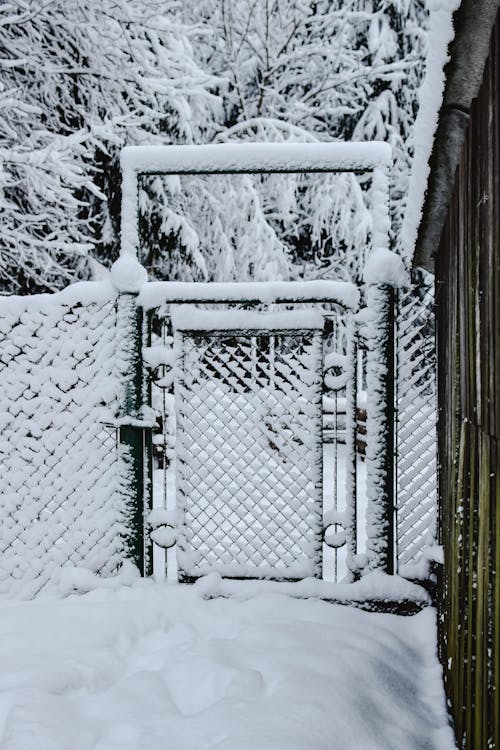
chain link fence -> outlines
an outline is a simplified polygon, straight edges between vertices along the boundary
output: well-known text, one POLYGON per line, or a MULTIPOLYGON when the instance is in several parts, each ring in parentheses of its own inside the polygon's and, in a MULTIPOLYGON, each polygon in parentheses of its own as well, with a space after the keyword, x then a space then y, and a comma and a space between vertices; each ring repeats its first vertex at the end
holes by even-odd
POLYGON ((119 384, 116 369, 116 302, 97 285, 80 285, 81 300, 73 290, 57 294, 0 300, 0 452, 2 468, 0 476, 0 512, 2 528, 0 539, 0 593, 29 598, 45 588, 60 566, 79 565, 104 574, 112 573, 124 558, 123 536, 127 526, 127 512, 123 507, 120 491, 121 471, 115 427, 105 425, 116 411, 119 384))
MULTIPOLYGON (((137 558, 131 551, 132 536, 140 547, 148 544, 145 521, 144 446, 152 424, 141 417, 143 367, 142 356, 142 319, 132 298, 118 306, 116 295, 108 287, 91 282, 55 295, 0 299, 0 521, 0 593, 30 597, 45 588, 63 566, 81 566, 106 575, 114 572, 125 559, 137 558), (125 381, 133 386, 135 404, 121 405, 125 381), (135 464, 126 457, 134 451, 135 464)), ((252 569, 252 575, 261 575, 265 569, 283 577, 301 577, 315 571, 298 569, 306 557, 313 566, 319 566, 321 546, 315 509, 306 500, 317 495, 310 488, 321 484, 315 468, 321 447, 321 387, 310 378, 321 371, 316 334, 292 333, 279 337, 268 331, 241 338, 185 336, 184 371, 181 423, 180 490, 184 496, 186 525, 191 535, 184 546, 206 552, 206 562, 228 575, 252 569), (233 478, 228 468, 223 485, 206 488, 207 465, 214 476, 235 461, 231 452, 240 452, 245 465, 233 478), (227 517, 218 517, 217 504, 224 494, 227 517), (240 432, 231 433, 232 410, 240 432), (208 513, 209 490, 214 496, 208 513)), ((396 314, 396 464, 395 468, 397 561, 400 572, 417 562, 425 546, 434 540, 436 517, 436 402, 432 280, 427 277, 399 296, 396 314)), ((201 563, 185 558, 179 570, 186 580, 207 572, 201 563)))
POLYGON ((437 416, 435 335, 434 318, 434 278, 429 274, 424 275, 408 289, 400 293, 396 309, 396 467, 395 478, 396 488, 397 559, 399 572, 405 572, 403 567, 417 563, 426 545, 434 543, 436 531, 437 499, 437 474, 436 429, 437 416))

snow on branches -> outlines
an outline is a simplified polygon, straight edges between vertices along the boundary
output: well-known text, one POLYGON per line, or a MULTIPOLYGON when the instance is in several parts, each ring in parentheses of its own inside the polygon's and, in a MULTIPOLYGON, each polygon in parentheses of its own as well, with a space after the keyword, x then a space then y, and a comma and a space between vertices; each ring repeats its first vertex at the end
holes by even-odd
MULTIPOLYGON (((229 84, 223 95, 224 113, 216 141, 269 141, 308 142, 332 140, 385 140, 393 147, 395 158, 391 178, 391 238, 398 250, 412 151, 412 134, 418 85, 423 73, 426 14, 423 0, 411 4, 395 0, 367 1, 317 0, 185 0, 184 15, 199 38, 194 47, 198 64, 229 84)), ((145 180, 159 207, 154 211, 145 192, 141 201, 143 260, 157 278, 206 280, 333 277, 359 281, 372 234, 370 181, 368 177, 344 174, 321 177, 298 175, 233 178, 183 178, 181 183, 158 178, 145 180)))
POLYGON ((38 291, 60 287, 78 275, 86 275, 85 259, 90 250, 103 258, 115 248, 119 217, 116 210, 116 196, 119 174, 114 158, 126 142, 138 143, 171 140, 193 142, 199 138, 200 124, 216 119, 221 106, 212 77, 196 66, 187 32, 171 10, 177 5, 151 0, 57 0, 49 3, 39 0, 30 3, 4 2, 0 22, 0 210, 2 218, 2 241, 0 251, 0 288, 9 291, 38 291))
MULTIPOLYGON (((315 0, 165 0, 34 0, 28 4, 6 0, 0 22, 0 209, 3 227, 0 254, 0 290, 20 292, 59 288, 76 277, 89 277, 89 255, 108 266, 117 254, 120 217, 118 151, 124 144, 177 144, 234 141, 270 141, 385 140, 393 147, 394 159, 391 180, 392 243, 397 250, 406 198, 419 84, 423 74, 427 15, 425 0, 315 0)), ((144 262, 155 279, 211 280, 332 277, 359 280, 371 236, 369 178, 347 174, 311 178, 303 175, 249 176, 210 180, 200 177, 149 177, 140 183, 140 227, 144 262)))

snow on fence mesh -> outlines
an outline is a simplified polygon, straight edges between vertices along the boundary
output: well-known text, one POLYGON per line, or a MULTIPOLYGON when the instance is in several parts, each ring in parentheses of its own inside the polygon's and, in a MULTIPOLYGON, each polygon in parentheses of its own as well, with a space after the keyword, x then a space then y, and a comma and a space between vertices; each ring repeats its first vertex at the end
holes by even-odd
POLYGON ((301 578, 321 574, 322 551, 322 330, 297 330, 290 331, 181 332, 182 366, 178 386, 178 499, 182 507, 184 521, 179 543, 178 563, 181 581, 216 571, 227 576, 301 578))
POLYGON ((425 279, 400 293, 396 314, 396 413, 397 417, 396 439, 397 556, 399 569, 406 565, 417 562, 426 544, 432 544, 435 537, 437 503, 436 410, 436 370, 433 279, 428 274, 425 279))
MULTIPOLYGON (((122 349, 131 321, 117 312, 116 292, 109 285, 92 283, 73 286, 58 294, 0 300, 0 454, 3 468, 0 477, 0 593, 30 596, 43 589, 60 566, 80 565, 105 574, 111 573, 130 555, 131 497, 125 503, 128 465, 118 455, 116 429, 109 424, 120 410, 118 400, 127 372, 122 349)), ((436 512, 435 381, 433 298, 429 285, 421 284, 400 296, 396 318, 397 342, 397 463, 396 467, 398 568, 417 561, 425 544, 433 538, 436 512)), ((258 424, 269 444, 285 443, 297 473, 307 475, 299 454, 304 406, 310 395, 297 391, 295 423, 299 428, 297 434, 281 429, 266 436, 266 420, 258 424)), ((231 352, 225 352, 225 368, 239 366, 231 352)), ((281 548, 290 559, 291 526, 281 548)), ((293 381, 293 362, 288 377, 293 381)), ((290 525, 302 523, 302 516, 290 525)))
POLYGON ((22 298, 6 298, 0 301, 0 453, 2 461, 0 480, 0 592, 18 596, 32 596, 45 587, 59 565, 80 565, 104 573, 112 572, 124 556, 122 536, 125 519, 120 509, 118 460, 116 446, 116 430, 102 423, 116 405, 115 345, 116 307, 113 293, 94 283, 78 285, 80 293, 70 288, 63 293, 22 298))

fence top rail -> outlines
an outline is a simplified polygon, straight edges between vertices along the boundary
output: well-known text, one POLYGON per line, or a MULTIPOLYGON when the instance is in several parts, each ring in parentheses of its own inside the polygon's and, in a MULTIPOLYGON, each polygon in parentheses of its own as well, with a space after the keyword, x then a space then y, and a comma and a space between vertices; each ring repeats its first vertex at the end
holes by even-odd
POLYGON ((121 154, 122 169, 140 174, 218 174, 324 172, 349 172, 370 171, 380 167, 388 167, 391 162, 391 147, 385 142, 374 141, 368 142, 282 143, 254 143, 163 146, 131 146, 123 148, 121 154))
POLYGON ((336 304, 348 309, 356 309, 359 304, 359 292, 356 286, 349 282, 325 280, 308 281, 238 282, 150 282, 142 287, 137 300, 147 310, 166 304, 205 303, 286 304, 319 303, 336 304))

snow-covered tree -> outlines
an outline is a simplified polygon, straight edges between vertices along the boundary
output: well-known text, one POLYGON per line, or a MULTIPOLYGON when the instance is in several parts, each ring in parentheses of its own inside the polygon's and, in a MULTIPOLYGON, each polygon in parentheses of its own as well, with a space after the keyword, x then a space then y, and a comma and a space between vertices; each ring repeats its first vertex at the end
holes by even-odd
MULTIPOLYGON (((185 23, 199 22, 200 36, 196 49, 199 66, 230 82, 224 101, 224 127, 216 140, 387 140, 394 148, 392 191, 393 242, 397 248, 411 158, 412 126, 416 112, 418 84, 423 71, 425 11, 423 0, 411 3, 399 0, 186 0, 183 6, 185 23)), ((175 255, 157 255, 159 274, 171 275, 179 272, 178 261, 188 260, 192 274, 200 278, 249 277, 266 278, 271 268, 283 276, 326 274, 359 279, 370 231, 368 182, 352 176, 334 176, 322 179, 298 177, 265 179, 245 178, 236 198, 227 184, 192 179, 174 199, 157 186, 159 203, 166 196, 164 211, 169 214, 168 228, 180 221, 186 228, 174 236, 175 255), (255 263, 249 257, 247 238, 253 238, 255 263), (265 247, 259 240, 267 236, 265 247)), ((156 241, 156 248, 169 245, 165 237, 156 241)), ((189 272, 183 264, 182 274, 189 272)))
MULTIPOLYGON (((119 226, 119 172, 116 155, 124 143, 192 143, 231 140, 388 140, 394 148, 392 195, 393 238, 396 248, 407 188, 418 86, 423 66, 426 14, 423 0, 186 0, 19 0, 5 0, 0 18, 0 207, 2 222, 0 253, 0 288, 11 291, 55 288, 89 273, 89 257, 108 263, 117 253, 119 226)), ((156 278, 193 278, 202 279, 288 277, 325 275, 358 278, 370 236, 369 183, 362 177, 342 175, 317 178, 302 176, 144 179, 140 197, 143 260, 156 278)))
POLYGON ((115 157, 123 143, 162 142, 194 142, 218 120, 220 108, 219 83, 194 63, 188 29, 179 21, 175 3, 146 0, 9 0, 1 5, 0 30, 0 207, 2 226, 0 238, 0 289, 25 291, 56 288, 88 272, 88 255, 103 259, 116 253, 119 216, 119 174, 115 157))

